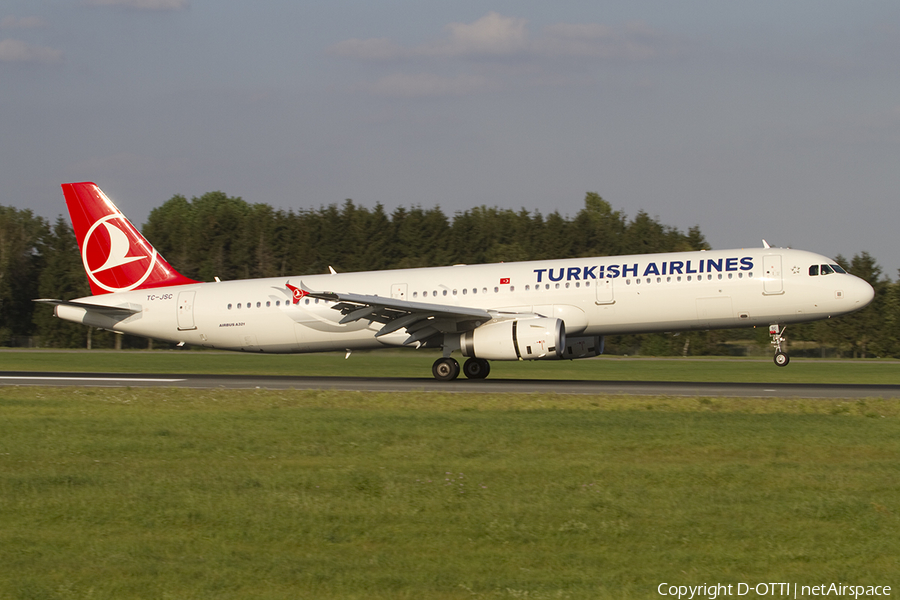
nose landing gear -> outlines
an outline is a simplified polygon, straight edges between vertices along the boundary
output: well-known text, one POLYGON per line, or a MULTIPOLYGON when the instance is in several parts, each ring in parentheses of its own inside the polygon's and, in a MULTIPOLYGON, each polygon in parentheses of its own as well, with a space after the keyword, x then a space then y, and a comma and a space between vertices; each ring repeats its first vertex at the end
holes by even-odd
POLYGON ((781 344, 786 340, 783 334, 786 328, 780 328, 778 324, 772 324, 769 328, 769 333, 772 339, 772 344, 775 349, 774 361, 777 366, 784 367, 788 365, 790 361, 790 357, 782 349, 781 344))

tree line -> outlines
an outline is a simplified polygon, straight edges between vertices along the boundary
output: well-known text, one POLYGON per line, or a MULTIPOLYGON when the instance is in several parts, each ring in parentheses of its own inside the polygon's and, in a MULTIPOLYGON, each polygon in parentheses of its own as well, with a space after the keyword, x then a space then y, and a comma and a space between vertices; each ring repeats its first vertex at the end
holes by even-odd
MULTIPOLYGON (((380 203, 370 210, 351 201, 304 210, 277 210, 266 204, 253 204, 217 191, 192 198, 176 195, 151 212, 141 232, 175 268, 190 278, 206 281, 326 273, 330 267, 340 272, 562 258, 710 249, 698 226, 683 232, 641 211, 631 219, 594 192, 586 194, 583 207, 571 218, 554 211, 545 216, 541 212, 481 206, 447 216, 440 208, 400 207, 388 213, 380 203)), ((74 234, 67 220, 60 216, 53 224, 27 210, 0 206, 0 346, 32 344, 48 347, 108 347, 123 343, 122 337, 54 319, 49 308, 32 302, 35 297, 70 299, 90 294, 74 234)), ((869 281, 876 288, 876 300, 866 310, 838 319, 792 327, 789 340, 795 344, 790 351, 856 356, 900 356, 900 281, 891 283, 871 256, 864 252, 848 260, 836 258, 848 271, 869 281)), ((766 331, 758 329, 608 337, 605 347, 609 353, 670 355, 741 353, 767 344, 766 331)), ((146 346, 146 342, 125 337, 125 346, 146 346)))

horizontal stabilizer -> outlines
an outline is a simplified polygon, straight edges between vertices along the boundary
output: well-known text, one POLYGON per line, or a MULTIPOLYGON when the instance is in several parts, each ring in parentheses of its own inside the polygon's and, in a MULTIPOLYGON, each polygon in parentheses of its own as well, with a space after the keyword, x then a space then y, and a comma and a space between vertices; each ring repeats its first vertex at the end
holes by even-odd
POLYGON ((133 315, 141 312, 141 308, 132 306, 108 306, 104 304, 92 304, 88 302, 75 302, 71 300, 58 300, 54 298, 37 298, 34 302, 41 302, 55 306, 73 306, 87 310, 93 310, 104 313, 119 315, 133 315))
POLYGON ((107 314, 111 316, 127 316, 139 313, 143 310, 139 307, 129 306, 112 306, 73 301, 66 301, 58 299, 36 299, 33 301, 48 304, 55 306, 67 306, 81 308, 91 311, 107 314))

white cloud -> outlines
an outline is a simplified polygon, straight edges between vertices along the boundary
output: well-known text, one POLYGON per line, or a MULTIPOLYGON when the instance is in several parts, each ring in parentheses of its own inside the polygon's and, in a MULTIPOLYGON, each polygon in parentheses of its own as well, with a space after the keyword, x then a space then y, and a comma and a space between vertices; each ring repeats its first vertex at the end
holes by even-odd
POLYGON ((329 49, 332 53, 341 57, 364 60, 389 60, 428 57, 507 56, 527 50, 528 36, 525 19, 504 17, 493 12, 470 24, 460 23, 451 23, 445 27, 449 34, 446 38, 415 47, 407 48, 385 38, 376 38, 363 40, 355 39, 347 40, 334 45, 329 49))
POLYGON ((327 50, 333 55, 352 60, 385 65, 393 71, 401 71, 406 67, 415 68, 415 73, 382 73, 374 82, 353 86, 357 89, 382 96, 414 98, 464 95, 505 89, 581 85, 592 81, 591 69, 606 61, 629 62, 653 60, 673 54, 676 46, 667 36, 640 23, 612 26, 594 23, 555 24, 544 27, 536 34, 529 32, 526 20, 491 12, 472 23, 450 23, 445 27, 446 35, 418 45, 404 46, 389 38, 349 39, 332 46, 327 50))
POLYGON ((31 16, 18 18, 14 16, 7 16, 0 20, 0 29, 29 29, 44 27, 44 21, 38 17, 31 16))
POLYGON ((358 60, 381 61, 422 58, 448 59, 459 58, 504 58, 515 57, 529 59, 582 58, 587 57, 607 59, 645 60, 670 52, 670 45, 660 33, 639 23, 616 27, 599 24, 557 24, 548 26, 537 36, 529 34, 526 19, 502 16, 493 11, 472 23, 450 23, 446 28, 448 35, 444 38, 413 47, 405 47, 385 38, 345 40, 328 49, 335 55, 358 60))
POLYGON ((32 45, 20 40, 12 39, 0 40, 0 62, 15 63, 55 63, 61 61, 63 56, 59 50, 46 47, 32 45))
POLYGON ((633 24, 618 28, 597 24, 557 24, 546 27, 544 36, 534 42, 535 54, 551 57, 558 56, 606 58, 611 59, 642 60, 653 58, 667 51, 668 46, 657 32, 641 24, 633 24))
POLYGON ((434 49, 438 55, 457 56, 475 55, 490 56, 504 56, 519 53, 526 50, 528 46, 528 35, 525 19, 504 17, 493 11, 471 24, 452 23, 447 26, 450 36, 446 42, 435 45, 434 49))
POLYGON ((155 10, 159 11, 170 10, 182 10, 188 8, 189 5, 188 0, 87 0, 87 5, 101 7, 119 7, 140 10, 155 10))

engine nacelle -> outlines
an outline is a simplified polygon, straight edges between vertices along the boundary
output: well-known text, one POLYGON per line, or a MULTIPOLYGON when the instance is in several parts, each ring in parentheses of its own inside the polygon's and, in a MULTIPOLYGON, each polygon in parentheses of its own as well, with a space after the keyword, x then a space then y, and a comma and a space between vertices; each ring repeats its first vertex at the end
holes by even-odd
POLYGON ((568 360, 598 356, 602 354, 604 349, 603 336, 566 336, 565 343, 561 355, 557 356, 548 356, 547 359, 566 359, 568 360))
POLYGON ((566 343, 564 322, 560 319, 542 318, 527 318, 525 319, 514 319, 485 324, 473 330, 465 332, 461 337, 461 351, 463 356, 494 360, 529 360, 545 358, 560 358, 566 343))

